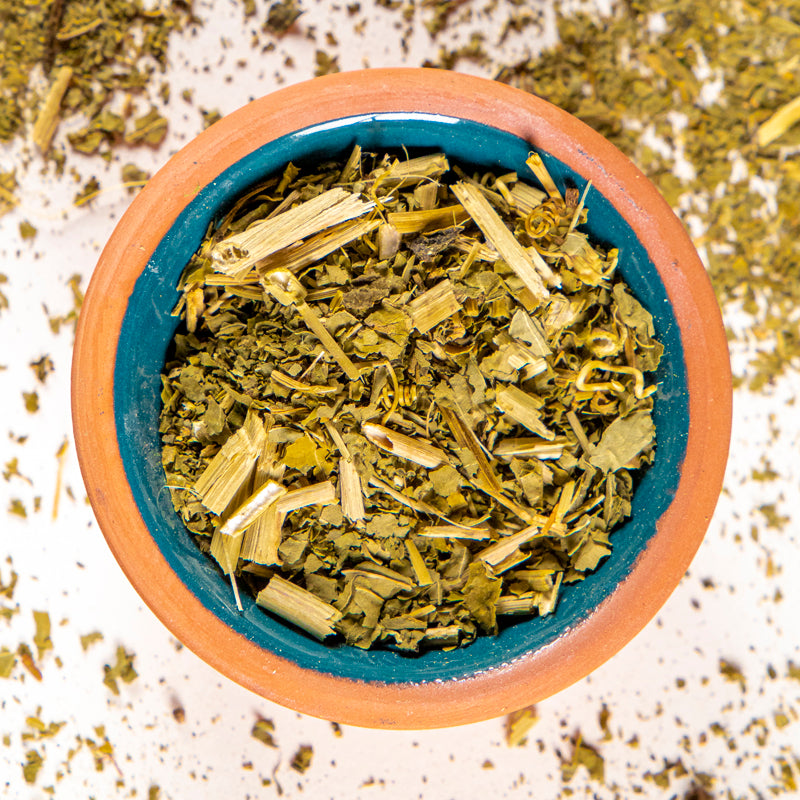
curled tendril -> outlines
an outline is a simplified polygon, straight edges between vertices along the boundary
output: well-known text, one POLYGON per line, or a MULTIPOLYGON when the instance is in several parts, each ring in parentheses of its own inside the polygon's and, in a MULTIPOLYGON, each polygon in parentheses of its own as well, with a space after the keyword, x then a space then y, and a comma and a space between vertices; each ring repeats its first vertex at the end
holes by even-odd
POLYGON ((638 368, 621 365, 609 365, 601 361, 592 360, 585 363, 575 380, 575 388, 579 391, 595 392, 610 391, 617 393, 625 389, 618 381, 588 382, 588 378, 592 371, 599 370, 632 375, 634 379, 634 396, 638 399, 643 399, 653 394, 657 388, 654 384, 645 388, 643 372, 638 368))

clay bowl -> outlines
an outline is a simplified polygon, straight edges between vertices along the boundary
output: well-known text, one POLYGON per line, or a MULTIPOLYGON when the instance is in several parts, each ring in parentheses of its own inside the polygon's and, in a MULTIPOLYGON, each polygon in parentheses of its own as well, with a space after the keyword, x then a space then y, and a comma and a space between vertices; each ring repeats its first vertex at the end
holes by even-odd
POLYGON ((728 353, 719 310, 706 274, 686 233, 656 189, 615 147, 578 120, 541 99, 491 81, 436 70, 392 69, 337 74, 291 86, 247 105, 208 129, 168 161, 136 198, 103 251, 86 296, 77 337, 73 368, 73 409, 76 445, 90 501, 111 550, 139 595, 178 639, 227 677, 273 701, 314 716, 367 727, 427 728, 454 725, 495 717, 544 698, 580 680, 622 648, 654 616, 680 580, 704 536, 721 487, 730 436, 731 386, 728 353), (640 301, 651 311, 665 353, 656 377, 657 456, 635 492, 632 518, 613 535, 614 553, 597 572, 563 591, 556 614, 522 622, 453 652, 427 652, 418 657, 321 644, 246 602, 243 615, 235 610, 229 584, 197 550, 171 506, 160 462, 158 434, 159 373, 177 321, 169 315, 176 301, 175 282, 213 217, 223 212, 240 193, 290 160, 314 160, 349 151, 356 140, 365 148, 442 150, 456 161, 525 174, 524 159, 535 146, 559 184, 570 181, 581 190, 590 179, 588 231, 596 240, 621 249, 621 272, 640 301))

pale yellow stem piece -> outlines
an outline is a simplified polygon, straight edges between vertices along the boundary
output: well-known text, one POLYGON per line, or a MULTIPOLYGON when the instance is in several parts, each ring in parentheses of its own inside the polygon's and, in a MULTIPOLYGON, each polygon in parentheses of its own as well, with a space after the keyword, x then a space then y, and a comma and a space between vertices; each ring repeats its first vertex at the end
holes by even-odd
POLYGON ((360 370, 345 353, 333 337, 324 326, 321 320, 313 309, 305 303, 300 303, 296 307, 308 328, 315 334, 325 348, 339 365, 348 378, 353 381, 360 379, 360 370))
POLYGON ((349 221, 333 227, 309 238, 300 244, 270 256, 258 262, 255 266, 259 272, 265 272, 278 267, 289 270, 296 273, 305 267, 318 261, 352 241, 367 235, 382 223, 379 219, 349 221))
POLYGON ((350 154, 347 161, 342 169, 339 178, 339 183, 348 183, 360 177, 361 161, 361 157, 362 149, 360 145, 356 144, 350 154))
POLYGON ((424 210, 420 210, 401 212, 391 212, 387 214, 387 221, 401 234, 419 233, 458 225, 468 218, 468 214, 463 206, 459 204, 424 210))
POLYGON ((594 452, 594 448, 589 440, 581 423, 574 410, 570 409, 566 414, 567 420, 584 452, 589 456, 594 452))
POLYGON ((286 488, 273 481, 268 481, 245 500, 246 501, 232 513, 220 528, 219 531, 222 536, 233 536, 243 531, 248 527, 274 503, 280 498, 287 494, 286 488))
POLYGON ((539 153, 530 152, 526 164, 534 174, 550 197, 563 203, 563 197, 557 188, 539 153))
POLYGON ((46 154, 49 149, 59 121, 59 111, 62 100, 73 75, 73 69, 68 66, 61 66, 49 90, 35 122, 32 135, 33 141, 42 154, 46 154))
POLYGON ((339 461, 339 480, 340 502, 344 516, 353 523, 360 524, 365 519, 365 514, 362 483, 357 468, 352 460, 342 457, 339 461))
POLYGON ((413 197, 420 211, 421 210, 430 210, 435 208, 439 189, 439 184, 435 182, 421 184, 414 189, 413 193, 413 197))
POLYGON ((519 181, 510 190, 510 194, 514 202, 514 209, 521 215, 528 215, 544 201, 547 197, 546 193, 526 183, 519 181))
POLYGON ((433 582, 429 571, 418 549, 414 543, 410 538, 406 538, 405 543, 411 565, 417 580, 418 586, 429 586, 433 582))
POLYGON ((449 280, 444 279, 408 304, 409 311, 414 325, 421 333, 425 333, 449 317, 461 310, 461 305, 454 294, 453 287, 449 280))
MULTIPOLYGON (((268 508, 266 512, 257 518, 253 524, 247 528, 240 553, 241 559, 263 565, 281 564, 277 549, 281 542, 281 530, 285 515, 277 512, 274 502, 268 508)), ((255 486, 260 486, 269 481, 281 482, 286 467, 276 460, 277 447, 267 434, 256 466, 255 477, 255 486)), ((265 421, 265 430, 271 430, 273 421, 269 416, 265 421)))
POLYGON ((545 527, 538 523, 529 526, 514 534, 502 538, 477 553, 475 558, 493 566, 497 565, 514 554, 520 546, 534 539, 539 538, 547 534, 545 527))
POLYGON ((368 440, 379 447, 394 455, 411 461, 429 469, 437 467, 448 460, 445 453, 426 440, 413 438, 374 423, 363 423, 362 431, 368 440))
POLYGON ((395 411, 398 405, 400 397, 400 389, 396 374, 391 364, 387 359, 383 363, 389 375, 392 385, 392 399, 386 413, 380 423, 385 424, 395 411))
POLYGON ((360 196, 336 187, 277 215, 253 224, 246 230, 227 237, 212 247, 211 254, 218 270, 234 277, 241 277, 257 262, 278 251, 307 237, 338 224, 363 215, 374 207, 374 203, 363 201, 360 196))
POLYGON ((495 456, 505 458, 537 458, 541 460, 551 460, 560 458, 567 440, 561 437, 552 441, 548 441, 537 438, 510 438, 503 440, 495 446, 493 452, 495 456))
POLYGON ((433 506, 424 502, 413 498, 403 494, 379 478, 373 475, 369 477, 368 481, 370 485, 382 491, 387 494, 400 504, 408 507, 418 512, 443 519, 448 521, 446 517, 433 506))
POLYGON ((405 161, 396 160, 389 166, 374 176, 373 193, 378 187, 387 188, 399 185, 409 186, 436 178, 449 170, 449 162, 444 154, 439 153, 412 158, 405 161))
POLYGON ((251 475, 254 466, 262 450, 266 435, 263 425, 254 412, 249 412, 244 425, 226 441, 219 451, 212 459, 193 487, 202 502, 209 510, 218 515, 222 514, 251 475))
POLYGON ((54 494, 52 513, 52 519, 56 520, 58 515, 59 505, 63 481, 63 477, 69 440, 65 439, 59 448, 56 454, 57 462, 57 469, 56 482, 54 494))
POLYGON ((261 607, 296 625, 321 640, 335 633, 334 625, 343 616, 336 608, 320 599, 310 592, 275 574, 265 588, 260 591, 255 602, 261 607))
POLYGON ((557 285, 560 281, 538 252, 534 249, 525 249, 478 188, 460 181, 451 188, 453 192, 503 260, 516 274, 537 300, 541 302, 550 296, 544 281, 557 285))
POLYGON ((239 558, 262 565, 279 565, 281 561, 278 551, 282 537, 282 528, 286 515, 277 511, 276 504, 273 504, 246 530, 239 558))
POLYGON ((323 418, 322 422, 329 434, 333 442, 343 457, 348 462, 352 460, 352 456, 341 434, 335 424, 332 420, 323 418))
POLYGON ((229 578, 234 595, 235 601, 237 608, 240 612, 244 611, 237 583, 234 572, 231 571, 229 574, 229 578))
POLYGON ((571 233, 578 223, 581 212, 583 210, 588 192, 592 185, 591 181, 589 180, 586 185, 581 197, 578 205, 575 210, 567 232, 567 234, 571 233))
POLYGON ((494 471, 477 437, 470 427, 463 421, 457 411, 442 403, 437 405, 444 420, 459 446, 468 450, 475 459, 479 471, 483 476, 486 483, 497 493, 502 493, 502 485, 499 478, 494 471))
POLYGON ((322 481, 308 486, 288 491, 275 502, 276 511, 283 514, 287 514, 298 509, 312 505, 329 505, 336 502, 336 493, 334 484, 330 481, 322 481))
POLYGON ((762 147, 766 146, 780 137, 800 120, 800 95, 780 108, 767 120, 759 126, 756 135, 757 144, 762 147))
POLYGON ((323 395, 334 394, 340 391, 340 387, 321 385, 317 385, 305 383, 283 373, 276 369, 270 373, 270 380, 286 388, 303 393, 315 395, 323 395))
POLYGON ((445 649, 451 649, 458 645, 462 628, 458 625, 427 629, 423 638, 423 642, 445 649))
POLYGON ((557 524, 561 522, 571 506, 574 495, 575 485, 575 481, 571 480, 562 486, 558 501, 553 511, 551 519, 551 524, 557 524))
POLYGON ((418 531, 418 535, 427 538, 433 538, 437 537, 474 540, 481 540, 490 539, 492 534, 491 528, 483 527, 470 528, 453 525, 438 525, 436 526, 425 526, 418 531))

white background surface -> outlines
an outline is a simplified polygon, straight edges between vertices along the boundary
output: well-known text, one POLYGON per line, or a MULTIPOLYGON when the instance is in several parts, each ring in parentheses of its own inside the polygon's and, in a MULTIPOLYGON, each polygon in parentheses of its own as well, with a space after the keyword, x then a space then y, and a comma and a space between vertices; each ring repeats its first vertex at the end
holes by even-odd
MULTIPOLYGON (((17 165, 21 206, 0 220, 0 267, 11 309, 0 312, 1 464, 18 457, 21 477, 0 482, 0 576, 7 582, 11 568, 21 575, 12 604, 20 608, 9 624, 0 619, 0 644, 14 651, 22 640, 33 646, 33 609, 50 612, 54 648, 40 662, 44 680, 37 682, 18 665, 9 680, 0 680, 0 758, 0 793, 11 798, 143 798, 156 785, 162 798, 238 798, 279 796, 316 798, 555 798, 570 790, 580 797, 682 797, 696 772, 715 775, 713 796, 756 797, 777 784, 778 759, 800 756, 800 682, 785 677, 790 658, 800 665, 800 545, 796 520, 773 528, 758 507, 774 503, 779 513, 790 518, 799 490, 800 417, 794 403, 800 381, 795 373, 759 396, 737 390, 731 457, 724 492, 704 542, 686 577, 654 621, 623 651, 585 680, 538 705, 539 720, 522 747, 507 746, 502 720, 427 732, 368 731, 346 726, 338 737, 330 724, 268 703, 225 679, 176 642, 134 593, 110 554, 88 506, 73 447, 69 404, 72 329, 53 334, 47 316, 66 313, 73 305, 67 279, 79 272, 86 287, 99 251, 131 199, 118 185, 120 164, 129 160, 153 170, 201 128, 200 107, 227 112, 281 85, 312 77, 317 46, 338 54, 340 68, 420 64, 444 43, 467 41, 472 30, 483 30, 490 44, 509 9, 501 2, 490 18, 481 11, 485 4, 464 3, 449 32, 432 41, 422 24, 433 12, 419 3, 410 26, 396 13, 364 6, 354 18, 332 4, 307 2, 298 28, 266 54, 250 46, 267 7, 259 3, 257 17, 247 22, 238 3, 217 2, 196 8, 206 26, 173 37, 166 80, 171 84, 170 133, 160 150, 118 154, 113 164, 71 153, 68 160, 86 180, 96 174, 105 190, 90 206, 70 205, 81 184, 42 173, 38 156, 17 148, 0 152, 4 169, 17 165), (605 757, 605 782, 591 781, 583 768, 565 785, 558 767, 577 731, 605 757), (118 643, 134 653, 139 678, 113 696, 102 682, 104 664, 113 663, 118 643), (37 742, 22 741, 29 715, 65 723, 56 736, 37 742), (689 773, 662 790, 643 777, 680 758, 689 773), (277 749, 269 748, 249 735, 258 715, 274 720, 277 749), (101 742, 100 725, 115 750, 99 772, 83 739, 101 742), (21 765, 32 747, 46 759, 34 787, 24 783, 21 765), (58 516, 53 520, 58 448, 66 438, 69 444, 58 516), (300 744, 313 745, 313 764, 302 776, 288 766, 300 744), (47 353, 56 365, 45 385, 38 384, 29 364, 47 353), (720 675, 719 659, 737 664, 746 678, 746 689, 720 675), (19 221, 28 219, 40 232, 32 243, 19 239, 19 221), (35 415, 26 412, 21 392, 38 391, 41 408, 35 415), (768 464, 781 476, 770 482, 752 481, 752 471, 768 464), (97 629, 105 639, 84 653, 78 637, 97 629), (610 739, 605 741, 597 719, 604 703, 610 712, 610 739), (24 501, 28 519, 5 513, 14 497, 24 501), (185 708, 186 721, 178 724, 171 712, 176 702, 185 708), (766 740, 759 744, 752 720, 763 720, 766 740), (362 35, 352 33, 353 20, 368 19, 362 35), (180 99, 183 88, 194 89, 193 106, 180 99), (340 41, 336 48, 323 43, 328 30, 340 41), (400 34, 411 26, 406 55, 400 34), (790 720, 782 727, 775 723, 776 711, 790 720)), ((546 9, 543 38, 511 35, 492 65, 459 64, 459 69, 491 77, 499 63, 513 63, 553 37, 552 12, 546 9)), ((747 342, 736 345, 734 367, 746 371, 747 342)), ((729 315, 726 321, 739 327, 747 322, 729 315)))

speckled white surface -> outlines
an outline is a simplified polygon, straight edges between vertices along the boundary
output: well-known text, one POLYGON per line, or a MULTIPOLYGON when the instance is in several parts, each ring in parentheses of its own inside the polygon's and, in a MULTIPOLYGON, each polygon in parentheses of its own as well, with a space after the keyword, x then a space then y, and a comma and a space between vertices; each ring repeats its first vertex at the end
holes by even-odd
MULTIPOLYGON (((54 648, 40 660, 41 683, 18 665, 11 678, 0 683, 0 793, 10 798, 60 798, 143 798, 156 785, 162 798, 246 798, 282 796, 316 798, 425 798, 431 800, 576 796, 682 798, 698 772, 716 777, 712 796, 759 797, 778 784, 781 757, 800 775, 800 681, 786 677, 788 661, 800 664, 800 527, 794 510, 800 487, 800 417, 794 404, 800 384, 797 373, 780 380, 765 394, 736 391, 731 458, 724 492, 704 542, 686 577, 656 619, 624 650, 587 679, 538 705, 539 720, 522 747, 506 745, 503 720, 429 732, 384 732, 345 727, 338 737, 329 723, 296 714, 261 699, 218 675, 171 637, 130 588, 108 550, 87 503, 73 448, 69 407, 70 327, 54 335, 47 320, 72 308, 68 277, 80 272, 85 288, 100 249, 131 199, 119 185, 119 165, 129 160, 153 170, 201 128, 200 107, 227 112, 281 85, 311 77, 318 46, 338 55, 340 68, 421 64, 443 44, 464 43, 476 29, 493 42, 510 8, 500 2, 490 17, 483 10, 487 3, 463 3, 454 14, 450 28, 433 41, 423 26, 433 11, 420 2, 410 23, 398 12, 368 6, 351 16, 343 5, 307 2, 297 30, 277 41, 273 52, 261 52, 271 37, 259 32, 266 5, 249 21, 235 2, 200 3, 204 28, 173 37, 167 81, 171 84, 170 135, 158 151, 118 153, 110 166, 95 157, 68 156, 85 180, 96 174, 105 191, 88 206, 71 206, 78 183, 42 174, 37 156, 19 149, 0 150, 2 169, 17 165, 21 206, 0 220, 0 266, 10 307, 0 312, 1 464, 17 457, 20 476, 0 481, 0 574, 5 583, 12 569, 20 575, 12 601, 0 600, 20 610, 8 623, 0 619, 0 648, 33 643, 33 609, 50 612, 54 648), (590 780, 584 768, 563 784, 559 765, 577 732, 605 758, 605 781, 590 780), (104 664, 112 663, 118 644, 133 652, 139 677, 114 697, 102 682, 104 664), (52 739, 24 740, 28 716, 65 723, 52 739), (105 735, 115 748, 98 772, 86 743, 70 756, 80 737, 101 743, 105 735), (258 715, 274 720, 277 748, 269 748, 249 735, 258 715), (680 759, 688 772, 663 789, 645 777, 680 759), (24 783, 21 765, 32 748, 45 758, 35 786, 24 783), (53 519, 58 447, 69 442, 57 518, 53 519), (313 745, 313 762, 303 775, 289 768, 290 759, 302 744, 313 745), (29 364, 48 353, 56 367, 44 385, 38 384, 29 364), (747 684, 727 681, 719 671, 720 658, 740 667, 747 684), (17 231, 22 219, 39 228, 34 242, 22 242, 17 231), (84 653, 79 637, 97 629, 105 637, 84 653), (27 413, 21 392, 37 391, 41 410, 27 413), (27 519, 5 513, 14 498, 24 502, 27 519), (752 472, 770 467, 779 475, 772 481, 754 481, 752 472), (604 705, 610 713, 607 738, 598 721, 604 705), (171 712, 176 703, 185 708, 185 722, 178 723, 171 712), (193 105, 180 99, 183 88, 194 89, 193 105), (788 519, 777 527, 768 507, 788 519), (339 45, 324 43, 329 30, 339 45), (361 34, 352 28, 366 18, 361 34)), ((459 69, 491 77, 500 63, 513 63, 552 38, 552 10, 544 8, 545 32, 509 36, 488 65, 460 62, 459 69)), ((750 345, 745 341, 733 352, 736 371, 746 370, 750 345)), ((747 328, 744 317, 726 319, 737 328, 747 328)))

